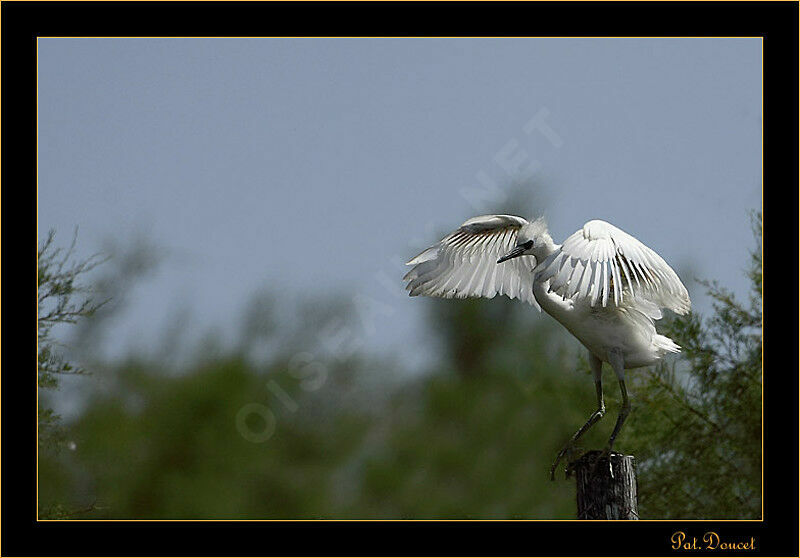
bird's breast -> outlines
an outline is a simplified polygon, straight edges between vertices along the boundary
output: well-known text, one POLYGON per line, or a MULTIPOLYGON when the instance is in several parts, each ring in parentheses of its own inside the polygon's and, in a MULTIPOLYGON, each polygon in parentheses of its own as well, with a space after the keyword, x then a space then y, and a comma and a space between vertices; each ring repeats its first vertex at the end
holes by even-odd
POLYGON ((603 361, 608 362, 608 353, 612 348, 621 351, 628 367, 641 366, 651 363, 652 341, 655 328, 641 328, 625 317, 625 310, 612 305, 604 307, 597 305, 592 307, 587 299, 565 300, 559 295, 549 292, 549 281, 534 283, 534 296, 542 309, 559 322, 591 352, 603 361))

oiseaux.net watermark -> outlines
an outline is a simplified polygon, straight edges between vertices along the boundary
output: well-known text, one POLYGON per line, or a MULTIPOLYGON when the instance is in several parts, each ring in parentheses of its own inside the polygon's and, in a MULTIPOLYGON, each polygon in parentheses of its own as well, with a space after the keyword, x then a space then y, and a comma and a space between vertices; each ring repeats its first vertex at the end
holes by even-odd
MULTIPOLYGON (((378 322, 394 316, 398 302, 406 298, 405 292, 398 284, 397 275, 404 273, 406 257, 396 253, 387 258, 385 265, 373 273, 372 277, 391 300, 392 304, 361 293, 353 295, 352 303, 357 323, 349 324, 341 317, 330 319, 316 332, 316 340, 326 355, 324 359, 309 351, 298 352, 288 361, 287 374, 303 392, 313 392, 322 388, 329 377, 329 365, 344 361, 357 353, 378 330, 378 322)), ((492 157, 491 170, 499 169, 508 179, 521 175, 533 176, 541 170, 542 162, 528 153, 522 146, 525 140, 538 133, 554 149, 560 149, 564 144, 563 138, 549 123, 550 112, 546 107, 542 107, 522 125, 518 135, 507 140, 492 157)), ((253 443, 266 443, 277 431, 279 414, 284 413, 294 414, 300 410, 300 404, 274 378, 266 381, 268 393, 263 401, 253 401, 242 406, 235 416, 235 428, 244 439, 253 443)), ((508 196, 501 186, 501 181, 491 177, 489 168, 476 171, 475 178, 477 185, 460 189, 458 194, 476 214, 485 213, 490 207, 505 202, 508 196)), ((408 244, 409 250, 419 250, 433 243, 438 224, 431 221, 421 228, 424 236, 411 238, 408 244)))

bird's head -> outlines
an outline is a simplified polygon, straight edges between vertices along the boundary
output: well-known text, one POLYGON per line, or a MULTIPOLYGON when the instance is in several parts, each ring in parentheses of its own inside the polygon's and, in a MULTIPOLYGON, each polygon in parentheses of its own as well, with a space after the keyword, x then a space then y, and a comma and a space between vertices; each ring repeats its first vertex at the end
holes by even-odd
POLYGON ((537 261, 543 258, 545 249, 552 245, 552 239, 547 230, 547 226, 543 218, 540 217, 534 221, 527 224, 520 228, 516 238, 516 246, 509 252, 497 260, 498 264, 514 258, 526 255, 530 255, 536 257, 537 261))

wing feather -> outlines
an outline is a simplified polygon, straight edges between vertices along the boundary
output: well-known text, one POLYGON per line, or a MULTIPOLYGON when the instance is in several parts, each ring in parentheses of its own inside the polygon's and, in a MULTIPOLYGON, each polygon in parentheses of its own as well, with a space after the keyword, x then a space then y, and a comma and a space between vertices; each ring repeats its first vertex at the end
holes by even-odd
POLYGON ((582 260, 575 258, 570 258, 575 260, 574 270, 568 281, 568 284, 565 293, 565 298, 570 298, 575 294, 588 266, 582 260))
POLYGON ((601 263, 598 261, 593 261, 593 277, 591 305, 594 306, 597 302, 599 295, 600 283, 601 273, 602 275, 601 263))
POLYGON ((566 239, 562 245, 537 268, 537 280, 550 280, 549 290, 568 298, 576 297, 589 299, 592 307, 599 303, 604 307, 610 302, 619 307, 625 298, 632 297, 649 302, 657 308, 667 308, 679 314, 685 314, 690 310, 691 304, 686 288, 672 268, 655 252, 630 235, 608 223, 598 220, 588 222, 579 230, 566 239), (572 267, 571 271, 563 272, 568 266, 572 267))
POLYGON ((508 215, 484 215, 467 220, 455 231, 446 236, 437 244, 428 248, 407 263, 414 267, 404 276, 410 296, 420 295, 447 298, 481 297, 492 298, 498 294, 519 299, 539 308, 532 291, 536 260, 531 256, 522 256, 497 265, 497 259, 515 247, 518 232, 527 222, 524 218, 508 215))
POLYGON ((613 274, 614 288, 613 287, 614 302, 615 306, 619 306, 621 301, 621 292, 624 287, 620 276, 620 272, 617 259, 615 253, 609 261, 612 269, 613 274))

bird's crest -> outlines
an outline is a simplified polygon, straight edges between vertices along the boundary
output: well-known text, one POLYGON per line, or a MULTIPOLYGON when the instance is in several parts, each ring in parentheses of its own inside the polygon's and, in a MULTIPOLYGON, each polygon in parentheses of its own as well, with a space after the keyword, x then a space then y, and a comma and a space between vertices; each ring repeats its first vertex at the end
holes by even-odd
POLYGON ((520 240, 525 241, 534 239, 540 237, 548 232, 547 224, 544 217, 541 216, 523 226, 520 231, 518 237, 518 241, 520 240))

